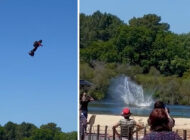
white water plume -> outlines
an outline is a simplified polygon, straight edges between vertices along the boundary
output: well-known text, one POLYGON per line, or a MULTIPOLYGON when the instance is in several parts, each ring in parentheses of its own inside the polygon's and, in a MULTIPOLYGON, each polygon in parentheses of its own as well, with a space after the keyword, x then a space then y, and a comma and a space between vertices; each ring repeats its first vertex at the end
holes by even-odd
POLYGON ((124 103, 128 105, 141 106, 150 106, 153 102, 152 96, 148 95, 145 96, 144 93, 143 89, 141 85, 138 85, 134 82, 128 77, 124 76, 119 76, 119 77, 112 79, 111 82, 108 92, 108 97, 109 99, 110 97, 113 102, 124 103))

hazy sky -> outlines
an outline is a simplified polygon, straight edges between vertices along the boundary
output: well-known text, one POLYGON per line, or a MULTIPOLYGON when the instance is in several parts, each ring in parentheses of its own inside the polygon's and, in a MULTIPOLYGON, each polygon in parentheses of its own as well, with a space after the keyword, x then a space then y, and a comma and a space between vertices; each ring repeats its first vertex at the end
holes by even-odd
POLYGON ((9 121, 16 123, 27 122, 33 123, 38 126, 50 122, 54 122, 66 132, 70 131, 77 130, 77 1, 75 0, 0 0, 0 46, 1 50, 0 53, 0 124, 3 125, 9 121), (35 56, 33 58, 28 55, 28 53, 33 47, 33 41, 42 39, 44 46, 38 49, 35 56))
POLYGON ((128 23, 128 19, 129 20, 134 17, 141 17, 145 14, 153 13, 156 14, 162 18, 162 22, 166 22, 170 24, 170 29, 172 32, 179 33, 186 33, 190 32, 190 10, 189 5, 190 7, 190 1, 188 0, 159 0, 108 0, 80 0, 80 12, 88 14, 91 14, 99 9, 101 12, 105 12, 113 14, 117 16, 122 20, 128 23))

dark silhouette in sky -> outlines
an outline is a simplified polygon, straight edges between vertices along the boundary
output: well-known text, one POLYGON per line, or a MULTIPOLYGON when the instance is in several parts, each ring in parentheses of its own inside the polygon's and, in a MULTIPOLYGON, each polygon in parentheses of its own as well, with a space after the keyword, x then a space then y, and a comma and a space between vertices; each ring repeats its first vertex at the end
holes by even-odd
POLYGON ((42 40, 38 40, 40 41, 35 41, 33 45, 34 47, 29 53, 30 56, 34 56, 35 52, 39 46, 44 46, 40 43, 42 43, 42 40))

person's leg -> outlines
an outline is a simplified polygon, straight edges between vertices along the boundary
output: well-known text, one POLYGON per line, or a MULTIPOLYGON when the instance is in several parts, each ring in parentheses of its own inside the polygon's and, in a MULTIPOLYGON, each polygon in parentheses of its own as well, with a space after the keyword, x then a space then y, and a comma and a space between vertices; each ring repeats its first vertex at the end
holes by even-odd
POLYGON ((38 47, 34 46, 34 49, 31 51, 35 52, 36 51, 38 47))
POLYGON ((29 55, 34 56, 34 52, 31 50, 29 53, 29 55))
MULTIPOLYGON (((85 117, 87 122, 87 111, 85 110, 81 110, 81 114, 82 112, 85 117)), ((84 131, 85 133, 87 129, 87 125, 85 125, 84 127, 84 131)))
POLYGON ((34 47, 29 53, 29 55, 34 56, 34 54, 38 47, 34 46, 34 47))
POLYGON ((81 140, 84 140, 84 135, 81 135, 81 140))
POLYGON ((80 129, 80 136, 81 140, 84 140, 85 130, 83 125, 80 129))

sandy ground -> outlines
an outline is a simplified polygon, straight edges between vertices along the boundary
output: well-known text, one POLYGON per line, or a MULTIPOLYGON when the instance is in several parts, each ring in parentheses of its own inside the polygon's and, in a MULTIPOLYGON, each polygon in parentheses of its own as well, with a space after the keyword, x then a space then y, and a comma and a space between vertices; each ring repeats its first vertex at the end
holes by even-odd
MULTIPOLYGON (((112 136, 113 134, 112 126, 116 124, 119 120, 123 118, 122 116, 118 115, 108 115, 98 114, 93 114, 95 115, 96 115, 95 122, 93 128, 95 134, 97 131, 97 125, 100 125, 100 134, 104 134, 105 132, 105 126, 109 126, 108 127, 107 131, 108 135, 112 136)), ((177 133, 183 138, 183 130, 187 130, 187 140, 190 140, 190 118, 175 118, 174 116, 175 122, 175 126, 172 130, 176 132, 177 129, 177 133)), ((144 126, 148 126, 147 123, 148 116, 145 117, 141 116, 136 116, 132 115, 131 118, 133 118, 136 122, 140 124, 144 124, 144 126)), ((139 137, 143 137, 144 133, 144 130, 140 130, 142 131, 139 131, 139 137)), ((147 127, 147 132, 145 133, 149 133, 149 127, 147 127)), ((89 114, 88 117, 88 121, 89 119, 92 114, 89 114)))
MULTIPOLYGON (((96 115, 95 124, 93 125, 97 125, 99 124, 101 126, 106 126, 106 125, 110 127, 117 123, 119 120, 123 118, 122 116, 118 115, 110 115, 94 114, 96 115)), ((174 116, 175 121, 175 125, 174 129, 190 129, 190 118, 175 118, 174 116)), ((148 115, 147 117, 139 116, 133 116, 132 114, 131 118, 133 118, 138 124, 138 122, 140 123, 144 123, 145 126, 147 123, 148 115)), ((88 116, 88 120, 89 119, 92 114, 89 114, 88 116)))
MULTIPOLYGON (((113 133, 112 126, 116 124, 119 120, 123 118, 122 116, 118 115, 109 115, 97 114, 93 114, 95 115, 96 115, 95 122, 93 126, 93 131, 91 132, 97 133, 97 125, 100 125, 100 134, 105 134, 105 126, 108 126, 107 131, 108 136, 110 136, 110 139, 113 135, 113 133)), ((173 131, 177 132, 175 131, 177 130, 178 135, 182 137, 183 138, 184 131, 182 130, 187 130, 187 140, 190 140, 190 118, 174 118, 175 120, 175 128, 174 126, 173 131)), ((147 117, 139 116, 133 116, 132 114, 131 118, 133 118, 137 123, 147 125, 147 123, 148 115, 147 117)), ((143 138, 144 134, 144 130, 142 128, 142 130, 138 132, 139 138, 143 138)), ((146 127, 146 133, 149 133, 149 127, 146 127)), ((92 114, 89 114, 88 117, 88 121, 91 116, 92 114)))

